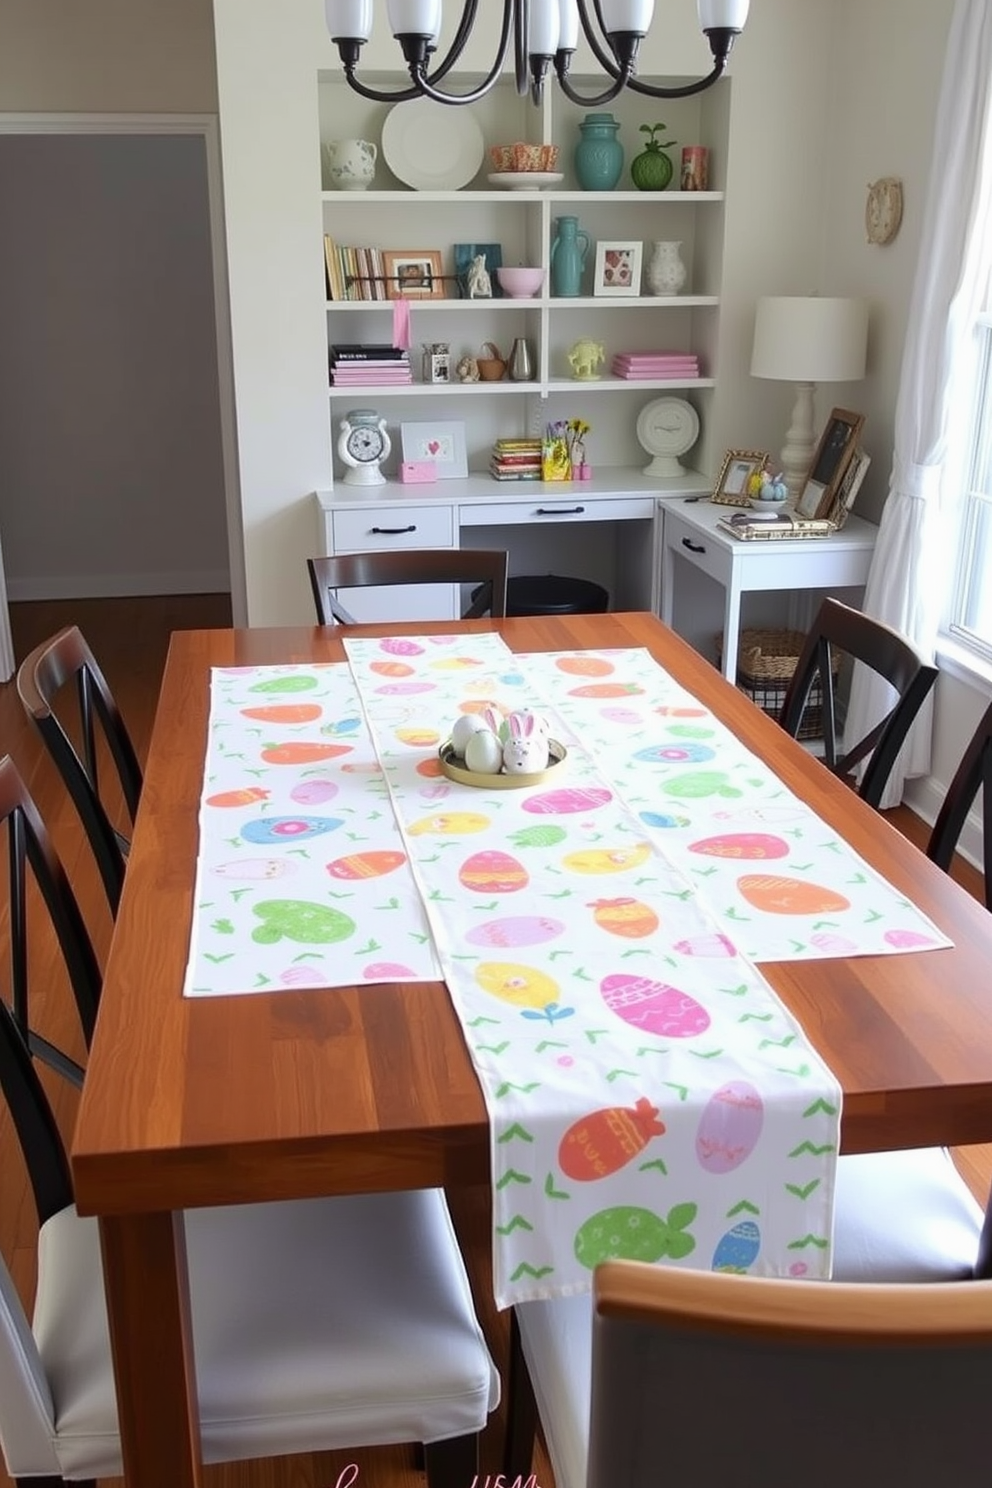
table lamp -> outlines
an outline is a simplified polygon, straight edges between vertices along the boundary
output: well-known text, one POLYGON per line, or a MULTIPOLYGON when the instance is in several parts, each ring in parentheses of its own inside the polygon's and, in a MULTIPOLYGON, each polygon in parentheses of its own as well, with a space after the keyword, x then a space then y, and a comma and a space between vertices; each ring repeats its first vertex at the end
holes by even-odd
POLYGON ((757 304, 750 375, 796 383, 796 399, 781 456, 781 465, 792 504, 798 498, 815 451, 814 398, 817 383, 858 381, 865 375, 868 320, 868 302, 854 297, 762 297, 757 304))

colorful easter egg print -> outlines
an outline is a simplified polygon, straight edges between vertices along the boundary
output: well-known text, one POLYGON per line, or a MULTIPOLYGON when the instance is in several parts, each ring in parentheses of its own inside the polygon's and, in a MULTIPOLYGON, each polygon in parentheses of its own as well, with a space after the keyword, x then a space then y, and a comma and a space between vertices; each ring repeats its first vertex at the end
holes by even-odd
POLYGON ((352 734, 359 730, 362 725, 362 718, 353 716, 333 721, 322 726, 320 732, 331 736, 340 737, 352 734))
POLYGON ((937 944, 933 937, 911 929, 893 929, 885 932, 883 938, 887 944, 900 949, 931 947, 937 944))
POLYGON ((267 790, 257 787, 245 787, 245 788, 230 790, 214 794, 206 798, 205 804, 221 808, 234 808, 259 802, 267 799, 271 793, 267 790))
POLYGON ((478 813, 464 812, 438 814, 420 819, 409 826, 409 834, 415 836, 433 833, 444 835, 459 835, 475 833, 484 830, 491 825, 491 818, 478 813))
POLYGON ((292 966, 279 973, 277 980, 287 987, 310 987, 319 985, 320 979, 320 973, 312 966, 292 966))
POLYGON ((505 718, 512 710, 512 706, 490 698, 480 698, 478 699, 468 699, 459 704, 459 712, 466 714, 477 714, 485 718, 486 710, 493 709, 499 718, 505 718))
POLYGON ((675 943, 674 950, 680 954, 702 958, 728 958, 737 955, 736 949, 731 940, 724 934, 718 932, 687 938, 675 943))
POLYGON ((576 1234, 574 1249, 579 1263, 592 1270, 601 1263, 613 1259, 628 1259, 651 1263, 658 1261, 666 1252, 668 1239, 667 1227, 658 1216, 645 1208, 634 1206, 616 1206, 599 1212, 586 1221, 576 1234))
POLYGON ((639 815, 641 820, 650 827, 657 829, 667 829, 680 828, 690 825, 690 819, 683 816, 652 811, 641 811, 639 815))
POLYGON ((291 675, 284 677, 272 679, 253 684, 249 690, 255 693, 278 694, 289 694, 313 690, 319 683, 313 675, 291 675))
POLYGON ((781 837, 763 833, 730 833, 701 839, 688 845, 688 851, 702 855, 731 859, 776 859, 789 855, 789 846, 781 837))
POLYGON ((559 657, 555 664, 560 671, 572 675, 594 677, 601 677, 611 675, 615 670, 615 665, 599 657, 584 655, 559 657))
POLYGON ((406 696, 422 694, 436 690, 436 684, 432 682, 420 681, 397 681, 384 684, 374 689, 378 695, 389 696, 406 696))
POLYGON ((415 674, 415 669, 407 663, 396 661, 375 660, 370 663, 369 670, 377 675, 396 678, 408 677, 415 674))
POLYGON ((651 853, 650 844, 642 843, 629 847, 620 847, 604 849, 588 849, 566 855, 562 860, 562 866, 570 871, 592 875, 621 872, 635 868, 647 861, 651 853))
POLYGON ((404 964, 389 962, 368 963, 361 974, 364 980, 387 980, 404 981, 416 979, 416 973, 404 964))
POLYGON ((253 912, 262 922, 252 933, 252 939, 260 944, 276 944, 283 938, 304 944, 331 944, 345 939, 355 932, 355 921, 337 909, 307 901, 286 900, 263 901, 253 906, 253 912))
POLYGON ((556 938, 564 932, 565 926, 562 922, 548 917, 530 916, 520 916, 487 921, 473 928, 465 937, 467 943, 477 946, 491 948, 510 948, 543 943, 556 938))
POLYGON ((810 943, 819 950, 827 954, 838 956, 846 956, 858 953, 858 944, 848 937, 833 932, 823 931, 813 932, 810 938, 810 943))
POLYGON ((659 1119, 658 1109, 646 1098, 640 1098, 633 1107, 615 1107, 599 1109, 573 1123, 564 1134, 559 1145, 558 1160, 560 1168, 565 1175, 578 1181, 595 1181, 616 1172, 639 1154, 653 1137, 664 1134, 666 1127, 659 1119))
POLYGON ((523 802, 523 810, 532 814, 546 814, 551 815, 572 814, 595 810, 605 805, 613 799, 612 791, 602 787, 573 787, 560 789, 531 796, 523 802))
POLYGON ((211 871, 216 875, 225 879, 247 881, 266 881, 289 875, 297 871, 297 864, 291 860, 283 859, 259 858, 251 859, 247 858, 217 865, 211 871))
POLYGON ((297 765, 328 760, 352 752, 352 745, 310 743, 302 741, 288 741, 269 745, 261 750, 261 756, 267 763, 281 765, 297 765))
POLYGON ((742 794, 741 790, 730 785, 728 776, 723 771, 700 771, 685 775, 665 784, 663 788, 666 794, 682 799, 696 799, 715 794, 726 797, 738 797, 742 794))
POLYGON ((850 900, 832 889, 806 881, 785 876, 756 874, 740 876, 737 881, 737 886, 743 898, 756 909, 770 913, 794 915, 835 914, 850 908, 850 900))
POLYGON ((568 695, 579 698, 600 699, 607 699, 640 695, 644 694, 644 689, 635 683, 624 683, 615 682, 589 684, 570 690, 568 695))
POLYGON ((383 876, 398 869, 406 860, 406 855, 402 852, 394 850, 369 850, 335 859, 326 865, 328 873, 334 878, 344 880, 361 880, 383 876))
POLYGON ((751 1220, 739 1222, 721 1238, 714 1252, 711 1270, 721 1272, 743 1273, 747 1271, 757 1258, 760 1250, 760 1232, 757 1225, 751 1220))
POLYGON ((312 778, 301 781, 292 788, 289 794, 292 799, 300 804, 315 805, 324 803, 334 798, 338 794, 339 786, 332 780, 320 778, 312 778))
POLYGON ((380 650, 390 655, 412 656, 424 654, 424 647, 412 640, 404 638, 395 638, 391 637, 380 641, 380 650))
POLYGON ((440 742, 440 735, 431 728, 407 726, 395 729, 395 736, 399 742, 415 748, 427 748, 435 746, 440 742))
POLYGON ((564 828, 554 825, 536 825, 531 827, 520 829, 511 834, 509 839, 516 847, 544 847, 556 845, 565 839, 568 834, 564 828))
POLYGON ((243 716, 250 719, 264 722, 285 724, 304 723, 314 721, 320 717, 323 710, 319 704, 280 704, 240 709, 243 716))
POLYGON ((427 778, 434 778, 441 777, 443 773, 439 759, 435 757, 431 757, 418 762, 415 768, 417 774, 427 778))
POLYGON ((609 933, 625 938, 637 939, 650 935, 659 928, 660 921, 656 913, 648 906, 632 898, 595 900, 589 907, 593 909, 595 923, 609 933))
POLYGON ((382 774, 381 767, 373 761, 344 762, 340 767, 343 772, 357 775, 378 776, 382 774))
POLYGON ((479 666, 483 663, 477 658, 458 656, 443 658, 429 663, 432 669, 444 671, 460 671, 479 666))
POLYGON ((708 746, 688 743, 672 743, 652 746, 636 752, 633 758, 639 761, 650 763, 685 764, 695 764, 707 762, 715 757, 715 751, 708 746))
POLYGON ((503 685, 514 686, 518 686, 523 685, 526 679, 520 672, 510 672, 500 675, 499 680, 503 685))
POLYGON ((459 880, 465 888, 482 893, 511 893, 524 889, 529 881, 529 876, 525 869, 510 855, 498 850, 488 850, 474 854, 465 861, 459 871, 459 880))
POLYGON ((608 975, 600 984, 600 992, 607 1007, 625 1022, 653 1035, 677 1038, 695 1037, 708 1029, 711 1020, 706 1010, 688 994, 670 985, 624 973, 608 975))
POLYGON ((764 1115, 762 1099, 756 1088, 745 1080, 735 1080, 724 1085, 710 1097, 700 1118, 695 1141, 697 1159, 704 1170, 713 1174, 725 1174, 739 1167, 752 1153, 760 1136, 764 1115))
POLYGON ((627 726, 635 726, 642 721, 640 714, 632 709, 614 706, 610 706, 600 710, 601 716, 608 721, 627 726))
POLYGON ((701 725, 681 724, 670 724, 667 731, 670 735, 677 738, 692 739, 704 739, 713 737, 714 731, 711 727, 701 725))
POLYGON ((439 781, 421 788, 418 792, 418 797, 424 800, 437 802, 444 799, 451 794, 451 786, 445 782, 439 781))
POLYGON ((296 843, 335 830, 343 825, 343 819, 302 816, 297 817, 283 816, 245 822, 240 829, 240 835, 244 841, 260 844, 281 844, 296 843))
POLYGON ((662 717, 681 718, 701 718, 706 716, 706 710, 699 707, 667 705, 662 705, 655 708, 655 712, 662 717))
POLYGON ((541 1009, 559 1002, 560 990, 555 980, 539 969, 513 963, 480 963, 474 974, 479 986, 486 992, 515 1007, 541 1009))

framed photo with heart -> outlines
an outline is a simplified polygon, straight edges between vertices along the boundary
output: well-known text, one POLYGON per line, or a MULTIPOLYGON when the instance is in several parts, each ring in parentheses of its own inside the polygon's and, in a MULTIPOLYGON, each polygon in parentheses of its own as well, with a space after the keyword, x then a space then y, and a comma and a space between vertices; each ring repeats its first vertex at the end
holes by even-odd
POLYGON ((433 461, 437 479, 464 478, 468 474, 464 423, 447 421, 401 422, 402 461, 433 461))

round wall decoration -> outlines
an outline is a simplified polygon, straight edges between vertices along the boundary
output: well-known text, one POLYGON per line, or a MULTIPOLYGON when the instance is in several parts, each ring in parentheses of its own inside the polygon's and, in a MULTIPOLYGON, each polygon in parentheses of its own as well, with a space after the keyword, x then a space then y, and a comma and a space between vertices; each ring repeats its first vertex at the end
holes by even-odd
POLYGON ((885 245, 895 237, 901 222, 903 206, 902 180, 892 177, 883 177, 868 185, 865 215, 867 242, 877 245, 885 245))

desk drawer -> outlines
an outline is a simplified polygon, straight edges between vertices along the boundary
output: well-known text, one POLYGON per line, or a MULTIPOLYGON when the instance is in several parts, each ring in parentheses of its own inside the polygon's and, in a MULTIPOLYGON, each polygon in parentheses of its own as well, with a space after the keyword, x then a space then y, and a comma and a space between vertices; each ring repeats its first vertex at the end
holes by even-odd
POLYGON ((674 555, 687 561, 721 583, 726 581, 732 566, 732 560, 720 542, 679 519, 673 512, 666 511, 664 517, 664 544, 674 555))
POLYGON ((353 510, 337 510, 332 513, 333 553, 339 553, 427 548, 449 548, 454 546, 453 509, 446 506, 418 508, 412 505, 390 507, 371 505, 353 510))
POLYGON ((520 524, 539 524, 551 527, 557 524, 570 523, 636 520, 654 520, 655 500, 651 496, 613 499, 588 499, 578 495, 562 498, 549 495, 546 487, 544 492, 531 499, 509 502, 466 504, 459 508, 460 527, 520 524))

